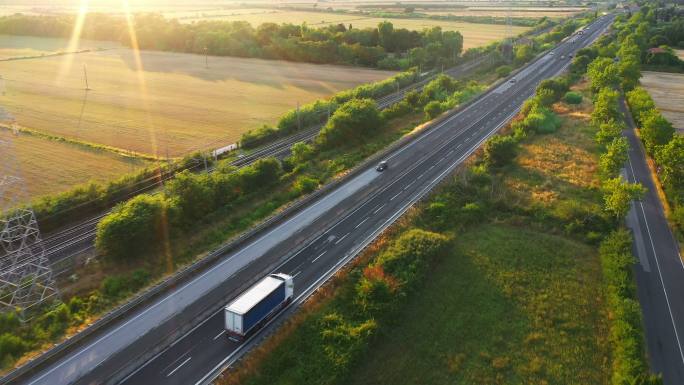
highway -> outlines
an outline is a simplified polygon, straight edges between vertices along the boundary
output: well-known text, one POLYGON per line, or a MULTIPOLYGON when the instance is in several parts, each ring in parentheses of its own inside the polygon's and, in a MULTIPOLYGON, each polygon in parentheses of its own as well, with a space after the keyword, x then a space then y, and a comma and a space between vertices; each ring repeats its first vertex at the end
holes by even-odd
POLYGON ((224 366, 241 355, 244 346, 229 341, 222 332, 222 317, 220 307, 266 273, 274 271, 295 275, 296 304, 300 302, 459 165, 487 139, 514 116, 525 99, 532 95, 537 84, 544 79, 556 75, 569 65, 568 55, 597 38, 602 29, 608 25, 612 18, 602 18, 590 32, 569 40, 577 39, 576 43, 564 42, 557 47, 553 56, 547 54, 515 75, 516 81, 503 83, 466 108, 452 114, 388 156, 389 169, 381 174, 370 168, 350 178, 337 188, 241 249, 227 255, 203 273, 115 325, 107 332, 22 383, 32 384, 105 383, 144 384, 191 384, 208 380, 224 366), (154 349, 171 339, 175 342, 159 352, 154 349))
POLYGON ((628 181, 642 183, 649 191, 641 201, 634 202, 626 222, 634 234, 634 251, 639 260, 634 269, 639 300, 641 304, 648 356, 652 373, 662 373, 665 385, 684 385, 684 352, 682 342, 684 333, 684 268, 677 242, 668 225, 661 202, 658 196, 655 184, 646 161, 644 149, 635 133, 635 125, 623 101, 620 106, 627 119, 627 128, 623 133, 628 139, 630 146, 628 162, 625 168, 628 181))

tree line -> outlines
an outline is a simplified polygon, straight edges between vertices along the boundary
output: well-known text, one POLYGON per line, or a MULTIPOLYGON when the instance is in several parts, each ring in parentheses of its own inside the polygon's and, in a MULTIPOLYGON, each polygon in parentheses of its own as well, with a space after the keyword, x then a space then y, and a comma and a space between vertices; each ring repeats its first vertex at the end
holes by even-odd
MULTIPOLYGON (((375 67, 386 69, 407 69, 413 66, 430 67, 453 64, 463 49, 463 36, 457 31, 444 31, 439 27, 426 28, 420 32, 396 27, 391 22, 383 21, 375 28, 355 28, 351 25, 339 24, 316 28, 305 25, 265 23, 255 27, 244 21, 202 21, 185 24, 175 19, 167 19, 157 14, 138 14, 132 17, 130 29, 126 18, 102 14, 88 14, 83 24, 81 37, 88 39, 117 41, 128 47, 136 46, 142 49, 227 56, 274 59, 313 63, 348 64, 375 67), (135 40, 131 38, 130 31, 135 33, 135 40)), ((69 38, 76 22, 74 15, 36 16, 18 14, 0 18, 0 34, 60 37, 69 38)))

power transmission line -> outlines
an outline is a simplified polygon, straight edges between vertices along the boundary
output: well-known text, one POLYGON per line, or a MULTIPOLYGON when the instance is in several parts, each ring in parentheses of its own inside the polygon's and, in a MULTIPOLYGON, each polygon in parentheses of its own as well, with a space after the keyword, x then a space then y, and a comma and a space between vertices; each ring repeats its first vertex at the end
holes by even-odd
POLYGON ((22 201, 25 195, 25 184, 19 173, 19 168, 12 147, 12 135, 16 135, 16 131, 7 137, 0 139, 0 199, 0 304, 4 311, 17 311, 24 320, 33 316, 32 311, 42 304, 47 303, 58 297, 58 291, 55 285, 33 209, 28 206, 18 207, 17 203, 22 201))

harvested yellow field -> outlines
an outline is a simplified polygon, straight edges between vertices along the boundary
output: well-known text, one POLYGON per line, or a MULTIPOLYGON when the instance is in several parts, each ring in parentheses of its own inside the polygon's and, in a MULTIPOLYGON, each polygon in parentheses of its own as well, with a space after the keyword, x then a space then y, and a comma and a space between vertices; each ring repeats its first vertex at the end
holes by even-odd
POLYGON ((20 126, 51 134, 159 156, 180 156, 193 150, 214 148, 236 142, 242 133, 265 123, 274 123, 282 113, 297 106, 361 84, 390 77, 393 72, 351 67, 224 57, 209 57, 209 67, 205 68, 205 56, 158 52, 142 52, 140 56, 141 71, 137 70, 138 64, 134 50, 120 48, 106 51, 23 60, 0 62, 5 91, 0 93, 0 104, 14 116, 20 126), (87 70, 90 91, 85 91, 84 66, 87 70))
MULTIPOLYGON (((0 61, 15 58, 29 57, 53 54, 65 51, 68 44, 68 39, 21 36, 0 35, 0 61)), ((81 40, 77 50, 90 50, 120 47, 120 44, 112 42, 81 40)))
POLYGON ((674 50, 676 54, 680 59, 684 60, 684 50, 674 50))
POLYGON ((27 189, 24 201, 43 195, 65 191, 76 185, 82 184, 91 180, 96 181, 107 181, 143 167, 150 163, 134 158, 124 157, 107 151, 91 149, 86 147, 42 138, 26 134, 15 135, 4 129, 0 129, 0 140, 12 139, 12 146, 13 158, 18 162, 20 174, 25 180, 27 189))
MULTIPOLYGON (((563 8, 559 9, 552 8, 534 9, 525 9, 513 8, 510 13, 512 18, 539 18, 543 17, 556 18, 562 18, 572 16, 585 10, 583 9, 567 9, 563 8)), ((424 13, 430 15, 442 15, 465 16, 481 16, 506 17, 508 12, 506 9, 496 8, 489 9, 487 8, 467 8, 469 9, 457 10, 437 10, 433 11, 429 10, 416 10, 416 12, 424 13)))
MULTIPOLYGON (((458 31, 464 36, 464 49, 481 46, 507 37, 505 25, 482 24, 462 22, 425 19, 385 19, 360 15, 297 11, 268 9, 264 9, 261 13, 256 12, 252 13, 232 15, 227 15, 233 11, 218 11, 215 15, 197 18, 183 18, 181 22, 191 22, 201 20, 215 20, 246 21, 255 26, 265 23, 285 23, 300 24, 305 23, 310 26, 319 27, 334 24, 340 24, 351 25, 356 28, 375 28, 382 21, 389 20, 397 28, 405 28, 411 30, 420 30, 436 26, 440 26, 443 30, 458 31)), ((512 26, 511 31, 514 36, 527 31, 528 27, 512 26)))
POLYGON ((655 72, 643 71, 640 81, 643 87, 646 88, 661 112, 680 132, 684 133, 684 74, 655 72))

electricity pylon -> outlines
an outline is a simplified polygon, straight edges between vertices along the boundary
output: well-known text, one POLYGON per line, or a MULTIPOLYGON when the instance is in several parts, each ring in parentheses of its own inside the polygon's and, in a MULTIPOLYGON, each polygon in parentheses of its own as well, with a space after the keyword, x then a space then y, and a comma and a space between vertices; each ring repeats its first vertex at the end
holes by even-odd
POLYGON ((13 152, 12 133, 5 138, 0 138, 0 305, 3 311, 16 311, 22 319, 26 320, 33 315, 32 311, 41 305, 57 298, 58 292, 52 277, 52 272, 44 248, 33 208, 24 205, 25 185, 20 175, 16 157, 13 152))

